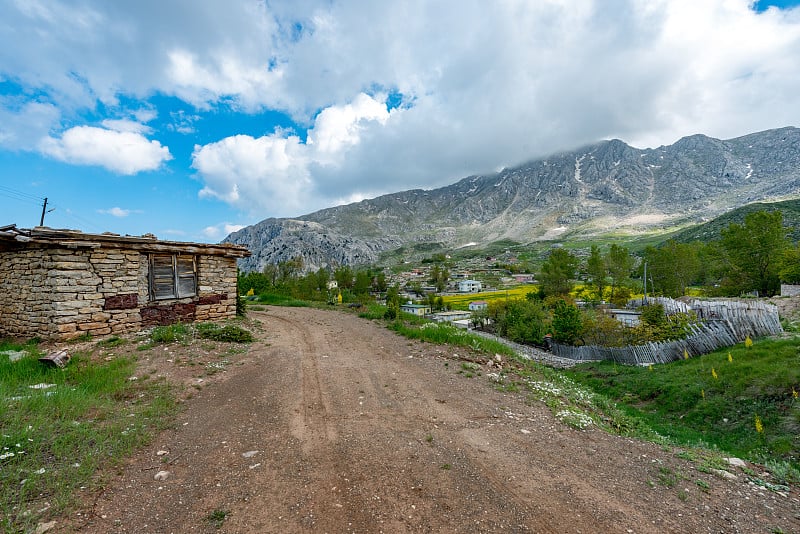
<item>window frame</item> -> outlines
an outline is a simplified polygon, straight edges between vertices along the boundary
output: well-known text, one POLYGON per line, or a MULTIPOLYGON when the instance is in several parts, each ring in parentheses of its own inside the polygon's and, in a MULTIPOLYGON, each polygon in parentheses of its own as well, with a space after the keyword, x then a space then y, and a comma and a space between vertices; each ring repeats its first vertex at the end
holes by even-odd
POLYGON ((149 271, 148 275, 150 288, 150 301, 188 298, 197 296, 197 255, 162 253, 151 253, 149 259, 149 271))

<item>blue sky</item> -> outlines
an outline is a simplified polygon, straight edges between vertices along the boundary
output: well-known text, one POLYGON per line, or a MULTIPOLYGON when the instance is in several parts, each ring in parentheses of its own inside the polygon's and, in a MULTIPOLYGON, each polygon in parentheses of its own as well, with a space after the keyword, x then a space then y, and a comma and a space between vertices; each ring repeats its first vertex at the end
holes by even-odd
POLYGON ((44 196, 54 210, 45 217, 46 226, 136 235, 152 233, 163 239, 217 242, 234 229, 268 218, 298 216, 326 207, 407 189, 441 187, 470 174, 490 172, 550 153, 609 138, 620 138, 637 147, 658 146, 697 132, 723 138, 800 123, 800 3, 732 0, 497 1, 462 0, 385 2, 198 0, 111 2, 99 0, 0 0, 0 225, 37 226, 44 196))

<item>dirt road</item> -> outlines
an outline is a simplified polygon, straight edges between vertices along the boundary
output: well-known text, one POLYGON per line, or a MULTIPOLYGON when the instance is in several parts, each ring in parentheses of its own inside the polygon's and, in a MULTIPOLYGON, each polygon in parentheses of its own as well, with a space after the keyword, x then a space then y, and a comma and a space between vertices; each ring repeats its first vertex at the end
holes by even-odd
POLYGON ((206 387, 188 401, 175 428, 162 434, 152 446, 138 454, 83 511, 76 527, 80 532, 184 533, 189 532, 261 533, 322 532, 534 532, 538 533, 597 532, 800 532, 800 507, 796 490, 787 497, 747 483, 742 475, 733 481, 697 471, 694 465, 655 445, 613 436, 594 429, 578 431, 557 422, 546 407, 526 401, 523 394, 497 392, 484 375, 466 379, 453 355, 460 350, 408 341, 364 319, 331 311, 273 307, 252 314, 264 325, 261 340, 250 348, 241 365, 230 368, 221 380, 206 387))

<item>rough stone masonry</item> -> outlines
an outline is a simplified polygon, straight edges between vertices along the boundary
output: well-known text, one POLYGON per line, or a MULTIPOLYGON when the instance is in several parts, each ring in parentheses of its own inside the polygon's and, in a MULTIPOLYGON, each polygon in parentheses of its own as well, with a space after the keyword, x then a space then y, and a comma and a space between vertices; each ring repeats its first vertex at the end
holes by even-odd
POLYGON ((250 255, 245 247, 160 241, 151 236, 135 237, 110 234, 89 234, 68 230, 56 230, 40 227, 29 230, 9 226, 0 228, 0 336, 65 340, 88 334, 99 336, 135 331, 147 326, 221 319, 234 316, 236 301, 236 259, 250 255), (155 254, 167 258, 173 255, 191 259, 194 271, 190 273, 191 291, 173 298, 156 298, 153 290, 151 257, 155 254))

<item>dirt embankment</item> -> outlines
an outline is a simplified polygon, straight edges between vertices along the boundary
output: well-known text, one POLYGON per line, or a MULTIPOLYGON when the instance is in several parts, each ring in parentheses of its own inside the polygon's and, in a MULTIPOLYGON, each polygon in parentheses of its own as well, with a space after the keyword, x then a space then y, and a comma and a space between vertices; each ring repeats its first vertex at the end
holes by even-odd
MULTIPOLYGON (((408 341, 379 326, 353 316, 330 311, 295 308, 272 308, 251 315, 263 324, 259 342, 188 400, 175 428, 164 433, 111 478, 104 492, 86 496, 86 507, 69 522, 69 528, 88 533, 131 532, 142 533, 227 532, 231 533, 298 532, 533 532, 537 533, 800 532, 800 504, 796 488, 786 497, 749 483, 741 473, 734 481, 698 471, 693 464, 656 445, 609 435, 592 428, 580 432, 560 424, 542 404, 527 401, 523 394, 498 392, 484 375, 469 378, 457 373, 462 350, 408 341)), ((155 351, 143 365, 177 378, 175 358, 155 351)))

